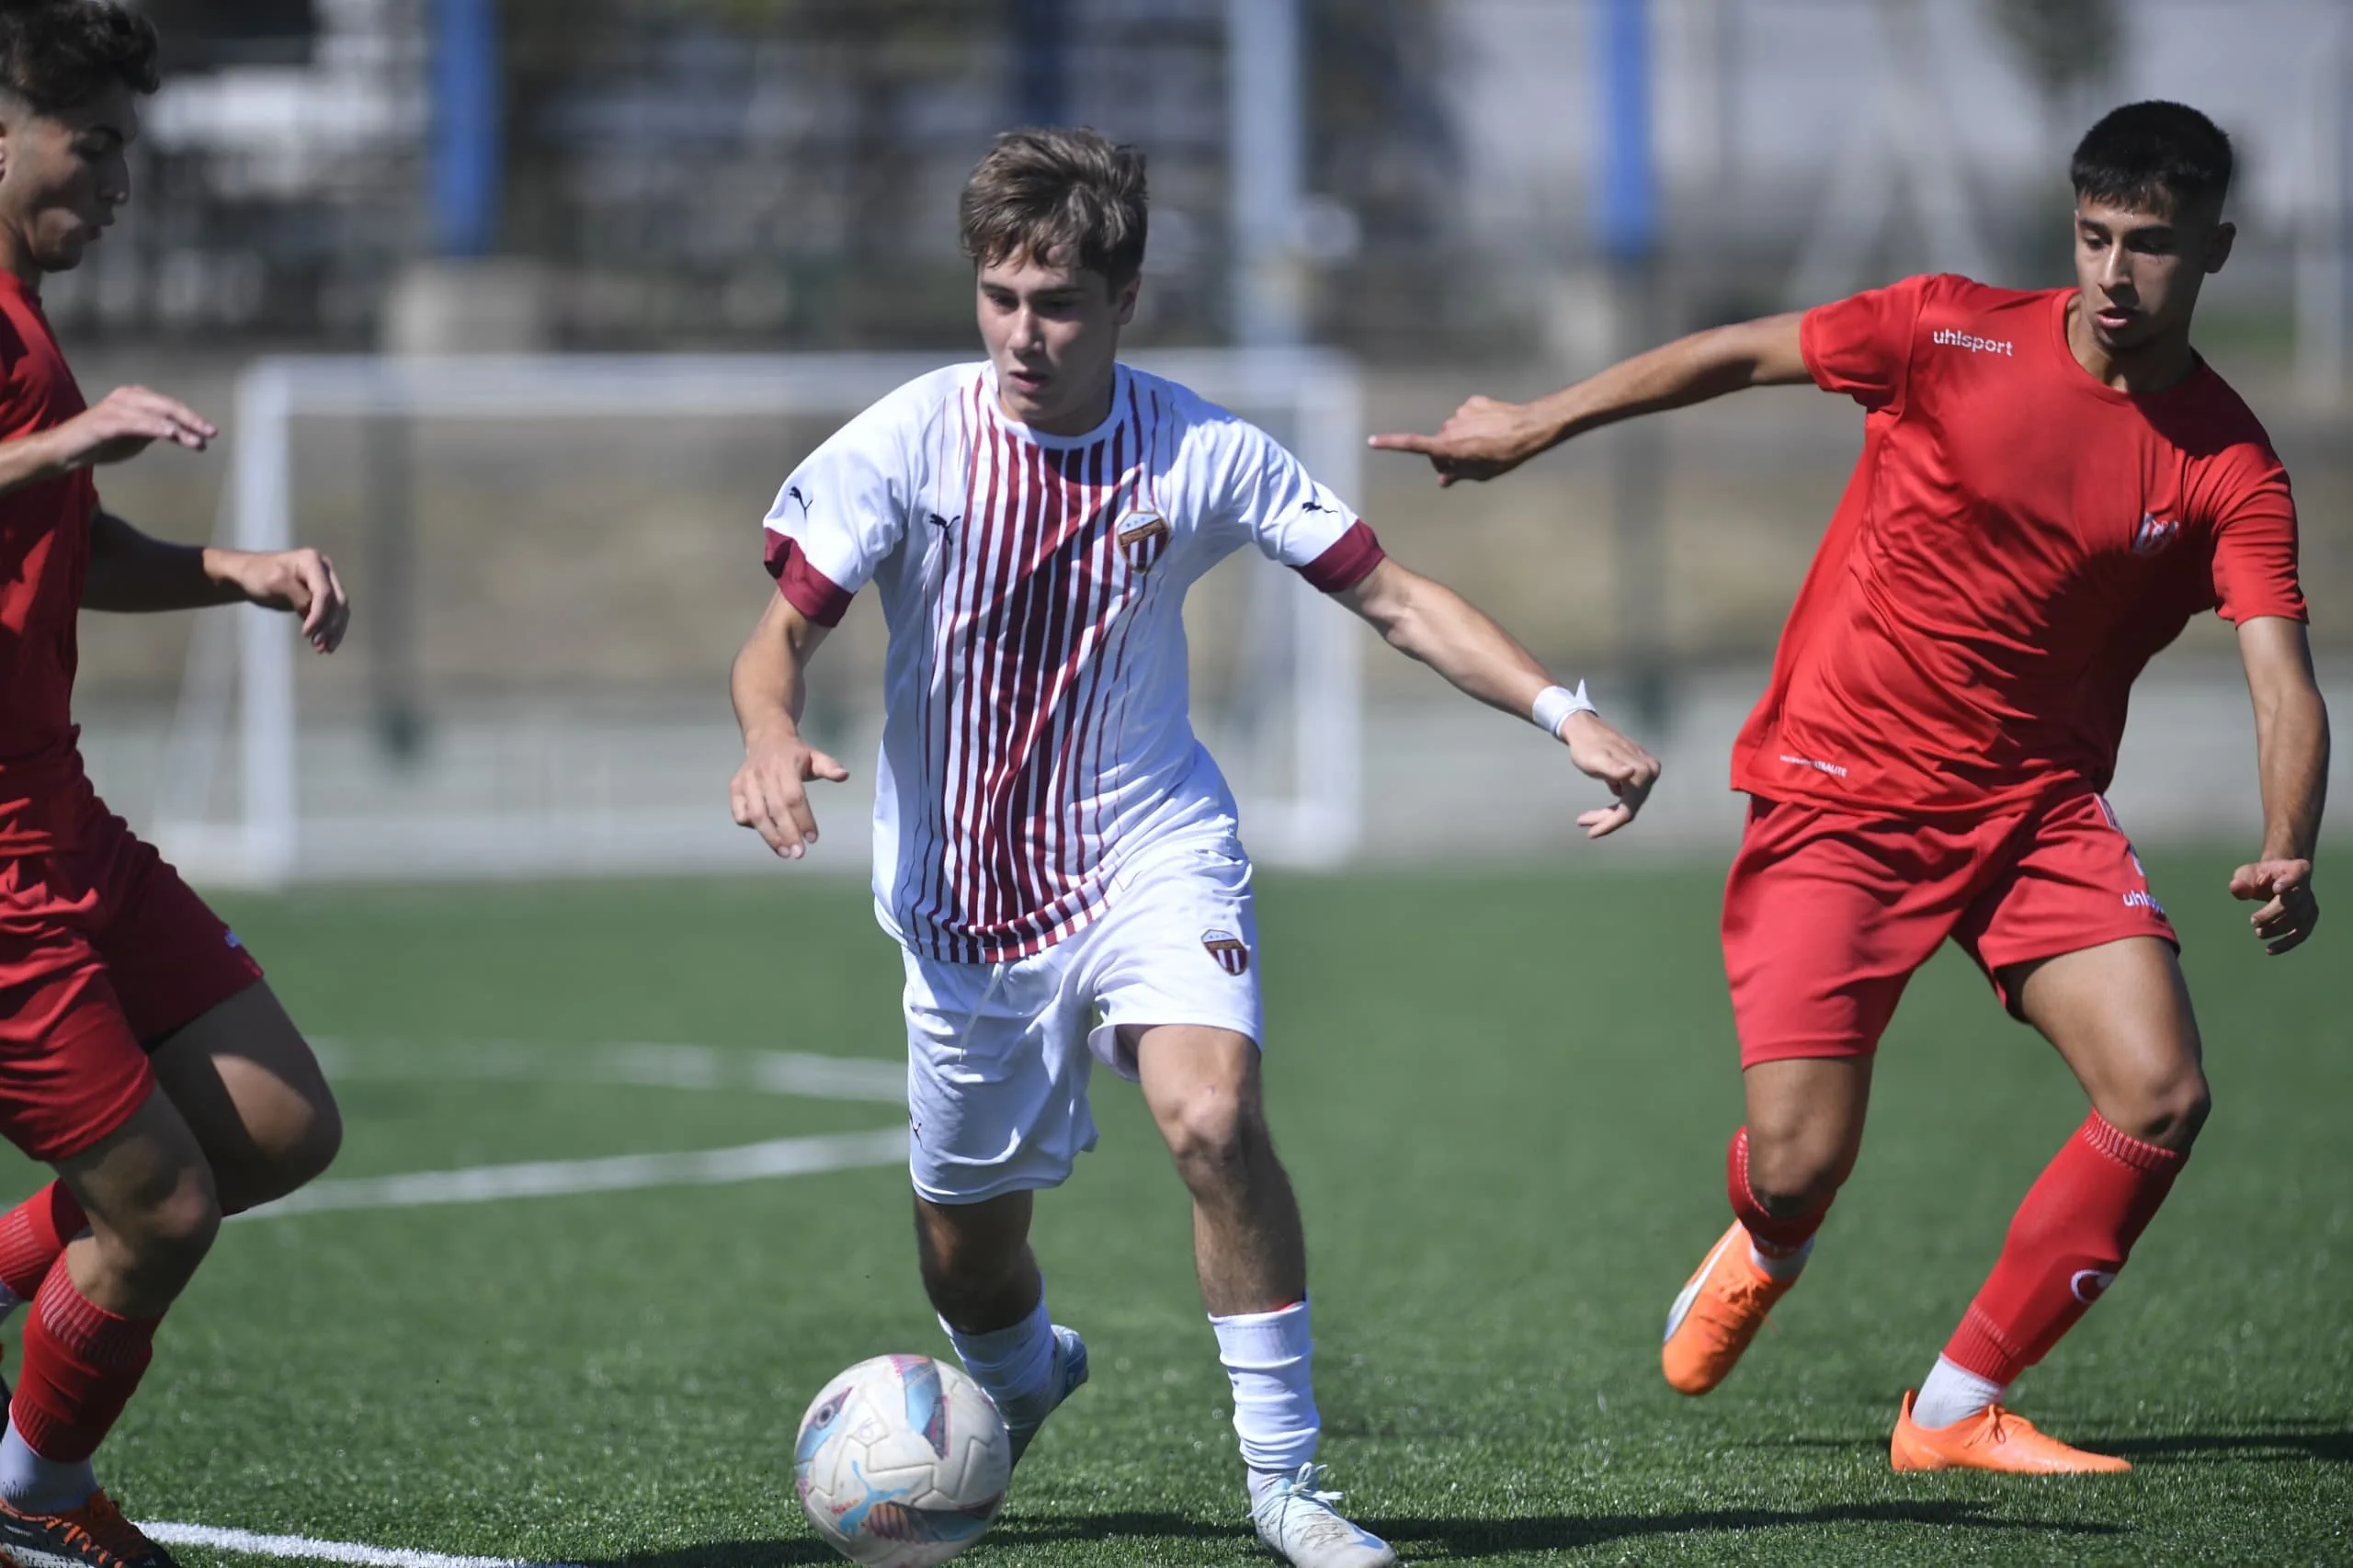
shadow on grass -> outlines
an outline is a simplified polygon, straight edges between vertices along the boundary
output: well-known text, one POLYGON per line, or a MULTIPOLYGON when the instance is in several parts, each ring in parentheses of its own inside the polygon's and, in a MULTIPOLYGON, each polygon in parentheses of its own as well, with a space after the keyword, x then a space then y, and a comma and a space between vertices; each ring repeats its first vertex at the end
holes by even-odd
MULTIPOLYGON (((993 1545, 1075 1544, 1136 1538, 1157 1540, 1229 1540, 1240 1545, 1247 1532, 1240 1526, 1198 1521, 1175 1513, 1120 1512, 1080 1517, 1008 1519, 993 1528, 984 1539, 993 1545)), ((723 1542, 597 1560, 583 1568, 801 1568, 805 1565, 841 1562, 839 1556, 813 1540, 723 1542)))
POLYGON ((1985 1505, 1969 1501, 1840 1504, 1804 1509, 1720 1509, 1644 1515, 1532 1517, 1497 1520, 1367 1519, 1363 1524, 1402 1547, 1437 1548, 1452 1558, 1472 1558, 1532 1551, 1576 1549, 1631 1539, 1718 1532, 1742 1532, 1783 1527, 1849 1524, 1901 1524, 2085 1536, 2112 1536, 2125 1533, 2121 1526, 2080 1521, 2018 1518, 1989 1512, 1985 1505))
POLYGON ((2195 1433, 2120 1439, 2097 1446, 2138 1462, 2181 1464, 2217 1460, 2273 1462, 2306 1460, 2336 1464, 2353 1463, 2353 1429, 2314 1422, 2292 1423, 2276 1429, 2230 1433, 2195 1433))
MULTIPOLYGON (((1364 1524, 1402 1547, 1435 1550, 1450 1558, 1468 1559, 1535 1550, 1566 1550, 1640 1538, 1839 1524, 1906 1524, 2082 1536, 2115 1536, 2125 1531, 2109 1524, 2009 1517, 1989 1513, 1982 1503, 1954 1502, 1830 1505, 1803 1510, 1728 1509, 1647 1515, 1535 1517, 1495 1520, 1401 1518, 1366 1520, 1364 1524)), ((1073 1517, 1011 1521, 992 1531, 986 1540, 997 1546, 1097 1543, 1122 1539, 1215 1540, 1244 1545, 1247 1531, 1239 1526, 1199 1521, 1178 1514, 1128 1512, 1073 1517)), ((601 1560, 586 1568, 801 1568, 840 1561, 814 1540, 725 1542, 601 1560)))

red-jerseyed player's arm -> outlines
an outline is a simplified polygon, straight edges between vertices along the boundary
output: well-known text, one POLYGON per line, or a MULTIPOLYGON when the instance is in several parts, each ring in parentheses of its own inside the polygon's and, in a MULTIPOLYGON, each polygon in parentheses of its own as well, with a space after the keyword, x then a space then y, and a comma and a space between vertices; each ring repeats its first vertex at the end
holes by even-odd
POLYGON ((782 592, 772 596, 767 608, 734 660, 731 674, 731 694, 745 742, 745 757, 730 784, 733 821, 756 832, 779 858, 800 859, 819 835, 805 788, 810 779, 846 781, 850 775, 837 761, 808 745, 797 728, 806 701, 805 668, 829 629, 807 618, 782 592))
POLYGON ((140 386, 117 388, 97 404, 55 426, 0 443, 0 494, 83 468, 126 460, 159 439, 200 452, 218 433, 214 426, 182 403, 140 386))
POLYGON ((2239 642, 2256 717, 2258 767, 2266 824, 2260 860, 2236 869, 2230 883, 2234 897, 2263 904, 2250 918, 2255 933, 2272 955, 2287 952, 2306 939, 2317 921, 2317 903, 2312 888, 2313 862, 2325 795, 2330 750, 2328 716, 2312 668, 2306 627, 2299 620, 2276 616, 2252 618, 2239 626, 2239 642))
MULTIPOLYGON (((1391 646, 1434 669, 1460 690, 1489 705, 1526 720, 1540 694, 1555 683, 1539 661, 1496 622, 1448 587, 1385 558, 1357 584, 1334 596, 1374 627, 1391 646)), ((1583 813, 1578 820, 1592 837, 1605 836, 1633 819, 1659 775, 1658 759, 1589 711, 1578 711, 1563 722, 1557 737, 1568 746, 1573 764, 1609 786, 1618 801, 1613 806, 1583 813)))
POLYGON ((1531 458, 1583 432, 1633 416, 1688 405, 1751 387, 1812 381, 1799 340, 1802 313, 1792 312, 1703 331, 1635 356, 1564 390, 1528 403, 1514 403, 1479 396, 1462 404, 1434 436, 1400 433, 1373 436, 1369 444, 1378 449, 1427 456, 1443 486, 1462 480, 1484 481, 1509 472, 1531 458))
POLYGON ((330 559, 314 549, 256 552, 176 544, 149 537, 120 518, 99 508, 91 515, 89 560, 82 597, 85 608, 118 612, 158 612, 235 603, 251 603, 300 615, 303 636, 321 653, 331 653, 340 644, 348 624, 349 602, 330 559))

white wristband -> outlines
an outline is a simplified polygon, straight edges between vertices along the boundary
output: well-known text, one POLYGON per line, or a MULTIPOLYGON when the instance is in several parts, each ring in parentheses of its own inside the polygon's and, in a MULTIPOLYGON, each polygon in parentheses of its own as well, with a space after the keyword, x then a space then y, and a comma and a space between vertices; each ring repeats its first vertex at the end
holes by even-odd
POLYGON ((1597 706, 1588 699, 1584 682, 1574 690, 1556 685, 1549 687, 1535 699, 1530 716, 1533 723, 1557 739, 1561 727, 1570 716, 1578 712, 1597 712, 1597 706))

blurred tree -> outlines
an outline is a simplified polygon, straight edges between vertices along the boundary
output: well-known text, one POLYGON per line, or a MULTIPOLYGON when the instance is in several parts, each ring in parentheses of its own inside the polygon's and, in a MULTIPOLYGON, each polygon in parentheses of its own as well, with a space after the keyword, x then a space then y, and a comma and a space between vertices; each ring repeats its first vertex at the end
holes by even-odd
POLYGON ((2045 140, 2053 146, 2072 143, 2084 93, 2111 79, 2122 57, 2125 20, 2121 0, 1985 0, 1992 21, 2042 100, 2045 140))

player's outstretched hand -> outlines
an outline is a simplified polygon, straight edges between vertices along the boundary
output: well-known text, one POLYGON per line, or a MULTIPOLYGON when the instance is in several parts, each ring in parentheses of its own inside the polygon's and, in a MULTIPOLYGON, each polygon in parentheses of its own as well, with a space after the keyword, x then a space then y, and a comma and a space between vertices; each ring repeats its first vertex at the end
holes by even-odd
POLYGON ((1624 736, 1591 711, 1577 711, 1563 723, 1561 737, 1568 746, 1572 762, 1583 772, 1608 784, 1618 801, 1614 805, 1583 813, 1576 819, 1593 840, 1618 831, 1635 818, 1659 777, 1661 766, 1657 758, 1642 746, 1624 736))
POLYGON ((773 852, 782 858, 798 859, 818 840, 818 831, 804 785, 812 779, 845 782, 850 774, 840 763, 793 736, 747 745, 746 756, 730 785, 733 821, 758 833, 773 852))
POLYGON ((1369 444, 1375 449, 1423 455, 1429 460, 1442 487, 1461 480, 1485 481, 1508 472, 1552 445, 1552 430, 1530 406, 1477 396, 1461 404, 1433 437, 1404 432, 1371 436, 1369 444))
POLYGON ((50 434, 58 465, 67 471, 125 460, 139 454, 153 442, 161 439, 199 452, 218 435, 217 428, 182 403, 141 386, 117 387, 97 404, 55 427, 50 434))
POLYGON ((2251 917, 2251 927, 2271 955, 2288 952, 2306 940, 2316 925, 2319 911, 2311 883, 2313 866, 2307 859, 2272 859, 2242 866, 2233 875, 2230 885, 2233 897, 2245 902, 2260 902, 2263 905, 2251 917))
POLYGON ((344 640, 350 616, 350 604, 330 559, 315 549, 301 548, 280 551, 256 552, 225 552, 224 572, 250 603, 301 616, 302 636, 321 653, 332 653, 344 640))

